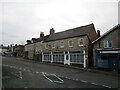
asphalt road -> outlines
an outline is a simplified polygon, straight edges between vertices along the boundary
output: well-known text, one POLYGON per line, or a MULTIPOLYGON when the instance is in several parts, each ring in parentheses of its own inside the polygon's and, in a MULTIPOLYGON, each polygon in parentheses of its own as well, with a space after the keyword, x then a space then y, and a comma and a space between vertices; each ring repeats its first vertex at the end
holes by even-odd
POLYGON ((63 67, 50 64, 40 63, 27 60, 21 59, 23 58, 9 57, 3 57, 2 60, 2 80, 3 88, 118 88, 118 77, 107 75, 102 74, 98 73, 90 72, 87 71, 70 68, 63 67))

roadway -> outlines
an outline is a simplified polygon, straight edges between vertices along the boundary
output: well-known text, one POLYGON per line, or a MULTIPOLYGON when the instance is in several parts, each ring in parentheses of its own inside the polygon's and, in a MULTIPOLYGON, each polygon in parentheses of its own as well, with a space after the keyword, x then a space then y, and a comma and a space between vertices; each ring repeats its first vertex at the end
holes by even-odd
POLYGON ((76 69, 72 68, 62 67, 58 65, 58 66, 52 64, 48 64, 37 62, 32 61, 23 59, 18 57, 3 57, 2 60, 2 82, 3 88, 118 88, 118 77, 92 72, 90 72, 83 70, 76 69))

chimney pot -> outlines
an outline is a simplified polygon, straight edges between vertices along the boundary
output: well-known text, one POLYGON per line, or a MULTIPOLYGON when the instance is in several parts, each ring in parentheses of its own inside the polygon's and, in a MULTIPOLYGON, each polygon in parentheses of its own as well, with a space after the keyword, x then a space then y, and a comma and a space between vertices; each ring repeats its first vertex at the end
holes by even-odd
POLYGON ((42 38, 44 36, 44 32, 41 32, 40 34, 40 38, 42 38))
POLYGON ((54 28, 53 27, 51 30, 50 28, 50 34, 56 33, 55 32, 54 28))
POLYGON ((100 37, 100 30, 97 30, 98 37, 100 37))

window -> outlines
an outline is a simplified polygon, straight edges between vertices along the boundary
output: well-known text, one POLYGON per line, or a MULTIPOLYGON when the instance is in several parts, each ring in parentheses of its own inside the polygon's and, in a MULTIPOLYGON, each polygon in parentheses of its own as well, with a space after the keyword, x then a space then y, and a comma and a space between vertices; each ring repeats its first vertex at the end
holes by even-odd
POLYGON ((37 45, 35 49, 36 51, 37 53, 39 51, 37 45))
POLYGON ((64 42, 62 42, 64 41, 60 42, 60 47, 63 48, 64 46, 64 42))
POLYGON ((45 44, 45 48, 48 49, 48 44, 45 44))
POLYGON ((53 43, 52 46, 52 48, 55 48, 55 43, 53 43))
POLYGON ((111 48, 112 46, 112 41, 110 40, 105 40, 104 42, 103 40, 104 46, 104 48, 111 48))
POLYGON ((34 43, 33 39, 32 41, 31 39, 31 43, 34 43))
POLYGON ((81 46, 83 46, 84 42, 83 38, 80 38, 78 41, 78 45, 81 46))
POLYGON ((73 42, 74 41, 70 40, 68 42, 69 47, 73 47, 73 42))

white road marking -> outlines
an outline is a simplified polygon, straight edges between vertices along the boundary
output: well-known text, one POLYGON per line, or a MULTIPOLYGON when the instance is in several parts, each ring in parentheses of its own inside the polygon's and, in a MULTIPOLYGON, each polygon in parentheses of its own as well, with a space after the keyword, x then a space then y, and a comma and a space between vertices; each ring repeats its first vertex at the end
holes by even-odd
POLYGON ((27 71, 25 70, 27 69, 23 68, 24 71, 27 71))
POLYGON ((19 68, 19 70, 22 70, 22 68, 19 68))
POLYGON ((76 81, 79 81, 77 78, 76 81))
POLYGON ((112 87, 105 85, 101 85, 104 87, 110 88, 112 87))
POLYGON ((68 80, 68 77, 64 77, 67 78, 68 80))
POLYGON ((19 71, 20 75, 21 80, 22 78, 22 73, 23 72, 19 71))
MULTIPOLYGON (((45 78, 48 79, 50 82, 63 83, 65 81, 61 79, 60 77, 67 78, 67 79, 71 79, 72 78, 61 76, 59 75, 59 77, 56 75, 55 74, 48 74, 44 72, 41 72, 45 78), (58 78, 60 81, 54 81, 50 79, 46 75, 52 75, 58 78), (45 74, 46 74, 46 75, 45 74), (61 82, 60 81, 61 81, 61 82)), ((25 68, 22 68, 20 67, 20 68, 16 67, 16 66, 6 65, 6 64, 0 64, 0 65, 6 66, 6 67, 15 68, 16 69, 22 70, 23 69, 25 71, 26 69, 25 68)), ((15 76, 19 77, 20 79, 22 79, 22 72, 21 71, 19 71, 19 76, 17 74, 14 74, 15 76)), ((107 85, 102 85, 103 87, 111 88, 110 86, 107 86, 107 85)), ((80 80, 81 82, 87 83, 87 81, 84 81, 84 80, 80 80)), ((36 73, 37 74, 40 73, 40 72, 33 72, 33 73, 36 73)), ((99 85, 95 83, 90 83, 95 85, 99 85)), ((30 70, 27 70, 28 72, 32 72, 30 70)), ((72 80, 78 80, 78 79, 72 79, 72 80)), ((13 74, 13 73, 12 73, 13 74)), ((27 87, 26 88, 27 88, 27 87)))
POLYGON ((59 81, 54 81, 54 82, 59 83, 64 83, 59 81))
POLYGON ((87 83, 87 81, 81 80, 81 82, 87 83))
POLYGON ((93 83, 90 84, 97 85, 99 84, 93 83))
POLYGON ((55 75, 61 82, 62 80, 62 83, 65 81, 63 80, 59 77, 56 75, 55 75))
POLYGON ((36 72, 37 75, 39 72, 36 72))
POLYGON ((54 74, 48 74, 44 72, 41 72, 45 78, 52 82, 61 83, 65 82, 63 81, 65 80, 63 80, 56 75, 54 74), (52 75, 50 76, 54 76, 60 81, 54 80, 56 81, 52 80, 45 75, 50 75, 48 76, 52 75))
POLYGON ((48 78, 45 74, 45 72, 41 72, 45 78, 49 80, 50 82, 54 82, 52 80, 48 78))
POLYGON ((26 71, 30 72, 32 71, 28 70, 26 71))

